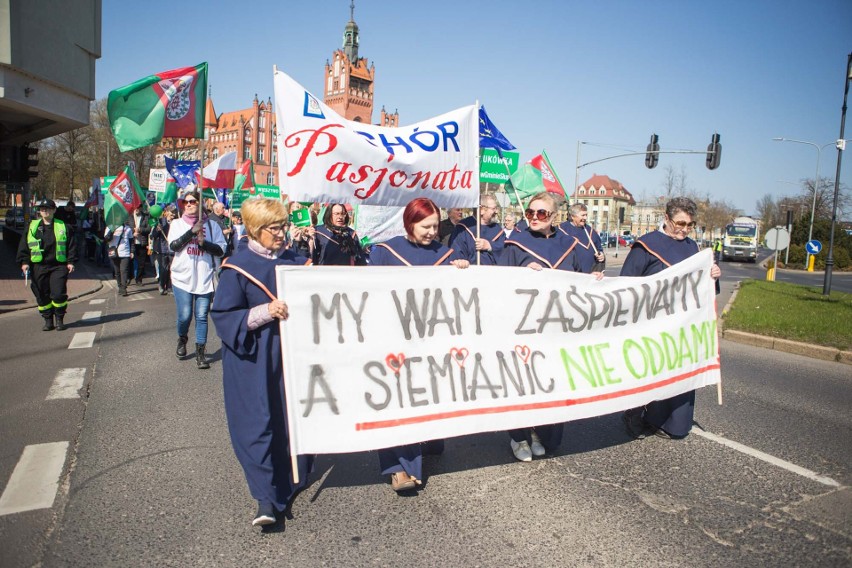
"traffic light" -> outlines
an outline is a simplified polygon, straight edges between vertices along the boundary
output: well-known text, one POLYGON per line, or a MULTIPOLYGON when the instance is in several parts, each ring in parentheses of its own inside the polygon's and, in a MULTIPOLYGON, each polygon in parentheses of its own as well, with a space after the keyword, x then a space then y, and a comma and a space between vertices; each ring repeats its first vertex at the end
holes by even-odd
POLYGON ((647 152, 645 160, 645 164, 647 168, 652 169, 657 165, 658 161, 658 154, 660 147, 658 143, 658 137, 656 134, 652 134, 650 142, 647 146, 646 150, 647 152))
POLYGON ((708 169, 713 170, 717 169, 720 165, 721 153, 722 148, 720 142, 720 136, 718 133, 714 133, 711 139, 711 143, 707 149, 706 165, 708 169))
POLYGON ((27 146, 23 146, 21 149, 21 167, 26 172, 26 176, 28 179, 37 177, 38 173, 37 169, 38 163, 38 147, 34 148, 27 146))

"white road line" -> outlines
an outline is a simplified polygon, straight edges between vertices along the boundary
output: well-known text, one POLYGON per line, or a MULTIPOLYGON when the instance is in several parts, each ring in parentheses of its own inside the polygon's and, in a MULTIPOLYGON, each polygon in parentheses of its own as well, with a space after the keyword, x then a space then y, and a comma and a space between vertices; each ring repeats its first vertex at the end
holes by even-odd
POLYGON ((761 460, 765 462, 831 487, 843 487, 840 483, 826 476, 822 476, 817 473, 792 463, 765 453, 745 445, 708 432, 699 428, 695 428, 691 431, 695 434, 761 460))
POLYGON ((135 294, 129 297, 128 300, 129 301, 149 300, 153 298, 152 297, 148 292, 140 292, 142 293, 135 294))
POLYGON ((64 399, 74 399, 79 398, 79 391, 83 386, 85 378, 86 368, 68 368, 60 370, 57 374, 45 400, 64 399))
POLYGON ((96 321, 100 319, 102 315, 102 311, 86 311, 81 318, 81 321, 96 321))
POLYGON ((102 298, 100 299, 94 299, 89 301, 89 304, 92 305, 101 304, 105 303, 106 300, 102 298))
POLYGON ((58 442, 26 446, 0 498, 0 516, 26 511, 49 508, 53 505, 66 458, 69 442, 58 442))
POLYGON ((96 332, 76 332, 69 345, 68 349, 75 349, 90 348, 92 347, 96 336, 96 332))

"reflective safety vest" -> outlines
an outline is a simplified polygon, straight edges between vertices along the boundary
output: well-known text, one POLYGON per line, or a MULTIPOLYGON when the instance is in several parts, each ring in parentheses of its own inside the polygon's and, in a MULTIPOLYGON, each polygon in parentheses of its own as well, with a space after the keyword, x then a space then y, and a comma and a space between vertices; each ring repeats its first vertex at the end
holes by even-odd
MULTIPOLYGON (((65 222, 55 219, 52 222, 56 244, 56 260, 60 263, 65 263, 67 259, 67 232, 65 222)), ((43 261, 43 251, 41 248, 41 242, 36 237, 37 228, 41 224, 42 220, 32 220, 27 235, 27 240, 30 251, 31 259, 32 263, 38 263, 43 261)))

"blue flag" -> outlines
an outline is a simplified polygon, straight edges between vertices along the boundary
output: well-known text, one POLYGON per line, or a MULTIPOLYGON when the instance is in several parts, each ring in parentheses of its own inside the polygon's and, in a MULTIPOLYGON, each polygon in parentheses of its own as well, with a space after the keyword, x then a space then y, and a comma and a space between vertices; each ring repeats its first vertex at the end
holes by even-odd
POLYGON ((168 172, 174 179, 179 189, 186 189, 191 183, 191 190, 200 186, 201 161, 175 160, 167 156, 165 158, 166 168, 168 172))
POLYGON ((497 128, 492 122, 486 113, 484 105, 479 107, 479 144, 481 148, 492 148, 498 151, 498 155, 503 150, 515 150, 516 148, 497 128))

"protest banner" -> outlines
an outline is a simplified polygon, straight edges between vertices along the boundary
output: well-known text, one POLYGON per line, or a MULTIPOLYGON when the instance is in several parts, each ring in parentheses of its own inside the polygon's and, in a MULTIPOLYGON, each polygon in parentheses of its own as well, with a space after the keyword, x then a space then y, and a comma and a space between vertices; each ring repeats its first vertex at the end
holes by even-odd
POLYGON ((288 303, 290 317, 281 326, 291 450, 294 454, 355 452, 468 434, 563 422, 621 411, 720 381, 714 282, 709 276, 713 253, 708 249, 655 275, 643 278, 617 277, 597 281, 589 274, 510 267, 472 267, 463 271, 452 267, 375 267, 356 269, 341 267, 278 267, 278 295, 288 303))
POLYGON ((440 207, 476 207, 479 199, 479 120, 476 106, 472 105, 406 127, 390 128, 344 119, 283 72, 276 70, 274 74, 275 109, 278 127, 279 178, 282 191, 295 201, 404 206, 415 197, 429 197, 440 207))
POLYGON ((396 236, 405 235, 403 220, 404 207, 361 205, 357 206, 354 217, 354 229, 357 233, 362 245, 369 245, 386 241, 396 236))

